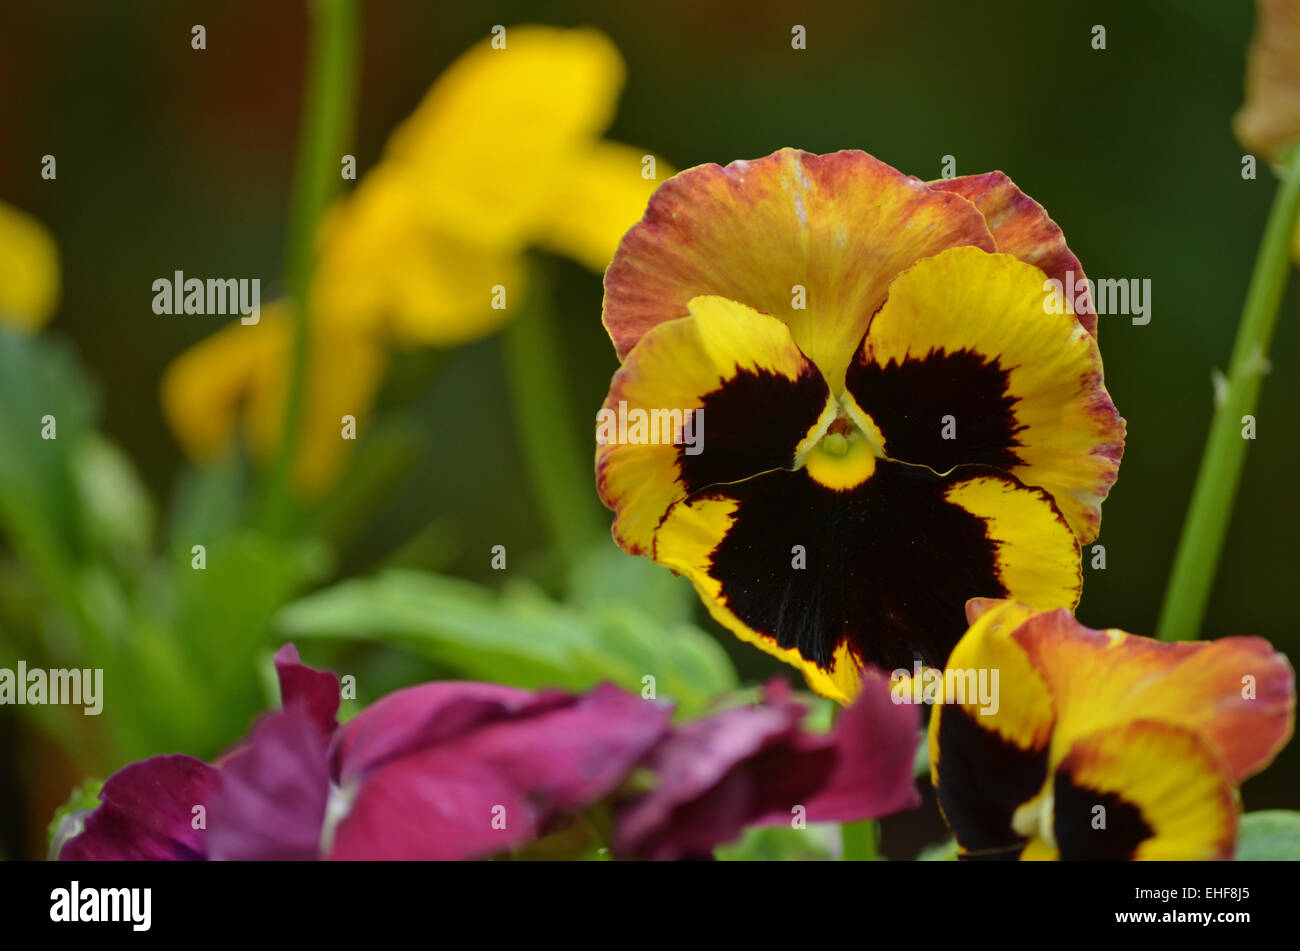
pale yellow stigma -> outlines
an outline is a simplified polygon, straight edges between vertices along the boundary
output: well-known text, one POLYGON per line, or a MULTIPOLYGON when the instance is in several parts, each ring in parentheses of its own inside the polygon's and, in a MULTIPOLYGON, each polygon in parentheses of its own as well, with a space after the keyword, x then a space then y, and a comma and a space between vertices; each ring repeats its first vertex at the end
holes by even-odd
POLYGON ((867 481, 874 474, 876 466, 875 456, 870 445, 860 431, 848 424, 848 420, 837 420, 823 439, 810 450, 805 460, 806 473, 819 484, 836 491, 845 491, 856 487, 867 481))
POLYGON ((1014 831, 1028 838, 1036 838, 1052 849, 1057 848, 1054 833, 1054 798, 1050 782, 1032 799, 1021 805, 1013 815, 1011 824, 1014 831))

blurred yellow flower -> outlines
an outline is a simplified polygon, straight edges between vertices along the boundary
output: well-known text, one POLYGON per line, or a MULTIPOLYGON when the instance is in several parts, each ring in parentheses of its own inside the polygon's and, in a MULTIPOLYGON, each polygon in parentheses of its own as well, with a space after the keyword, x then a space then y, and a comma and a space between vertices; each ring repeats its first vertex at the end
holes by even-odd
MULTIPOLYGON (((270 461, 278 441, 288 387, 293 330, 291 303, 280 299, 263 308, 260 323, 250 326, 232 325, 191 347, 170 364, 162 378, 162 403, 167 420, 187 453, 200 462, 213 460, 227 448, 233 432, 243 430, 250 455, 259 462, 270 461)), ((332 485, 346 458, 345 415, 361 420, 370 409, 387 365, 387 352, 371 334, 319 328, 311 340, 293 480, 299 495, 316 499, 332 485)))
MULTIPOLYGON (((393 343, 456 346, 494 332, 512 312, 492 307, 495 287, 506 288, 508 302, 523 300, 525 289, 524 249, 534 245, 570 256, 595 271, 603 271, 624 232, 639 219, 656 184, 675 171, 649 152, 599 139, 612 118, 625 73, 622 57, 607 37, 595 30, 525 26, 509 28, 496 42, 486 38, 455 61, 431 87, 416 111, 392 133, 381 159, 351 194, 329 208, 317 232, 317 265, 310 293, 312 340, 295 484, 308 497, 329 488, 346 458, 340 416, 363 417, 381 384, 387 349, 393 343)), ((283 304, 267 308, 259 326, 229 326, 178 358, 165 374, 162 397, 165 415, 186 451, 200 460, 219 452, 242 422, 253 454, 264 459, 279 437, 288 363, 290 331, 283 304)))
POLYGON ((0 324, 26 331, 35 331, 47 322, 58 303, 60 272, 58 249, 52 236, 40 222, 20 210, 0 202, 0 324))

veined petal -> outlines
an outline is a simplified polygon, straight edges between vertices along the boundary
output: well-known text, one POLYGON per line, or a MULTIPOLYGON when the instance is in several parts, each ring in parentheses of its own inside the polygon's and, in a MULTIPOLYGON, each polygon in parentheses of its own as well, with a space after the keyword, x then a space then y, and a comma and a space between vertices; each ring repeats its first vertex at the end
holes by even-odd
POLYGON ((822 376, 792 341, 789 329, 779 320, 738 303, 715 297, 700 297, 688 302, 689 316, 661 324, 645 335, 616 374, 598 420, 596 464, 598 489, 605 504, 617 513, 613 531, 617 543, 630 552, 648 555, 656 528, 673 503, 715 484, 735 482, 769 470, 793 466, 796 456, 824 433, 837 411, 822 376), (687 446, 683 428, 692 418, 696 447, 687 446), (639 437, 633 426, 636 419, 643 420, 639 437))
POLYGON ((960 847, 962 857, 976 859, 1015 859, 1030 840, 1011 826, 1017 809, 1036 796, 1048 777, 1048 753, 1056 712, 1047 684, 1031 664, 1028 654, 1010 635, 1032 611, 1014 601, 982 602, 976 607, 984 609, 947 659, 945 677, 965 677, 969 672, 992 679, 994 704, 982 705, 977 693, 963 689, 962 702, 936 704, 928 727, 931 779, 939 806, 960 847))
POLYGON ((1085 628, 1066 612, 1056 611, 1030 618, 1014 633, 1057 698, 1059 720, 1053 744, 1053 760, 1063 758, 1078 738, 1118 724, 1139 720, 1166 722, 1197 731, 1228 764, 1231 777, 1238 782, 1263 769, 1292 736, 1295 713, 1294 672, 1286 658, 1261 638, 1232 637, 1210 642, 1161 642, 1116 630, 1098 631, 1085 628))
POLYGON ((1094 540, 1100 528, 1100 505, 1116 478, 1125 429, 1105 388, 1097 344, 1072 315, 1045 312, 1042 272, 1008 255, 991 255, 975 248, 955 248, 918 263, 894 281, 887 301, 873 319, 845 381, 852 414, 866 432, 880 434, 885 456, 945 472, 969 462, 995 466, 1049 492, 1082 542, 1094 540))
POLYGON ((456 60, 437 80, 414 113, 391 135, 385 157, 416 169, 424 186, 410 198, 429 222, 472 244, 500 250, 518 250, 531 235, 551 196, 551 188, 570 170, 609 124, 624 77, 624 64, 616 48, 605 35, 593 29, 565 29, 537 26, 512 26, 505 31, 505 48, 495 50, 487 37, 456 60))
POLYGON ((1231 858, 1236 835, 1237 807, 1232 781, 1221 759, 1196 731, 1167 722, 1136 721, 1114 726, 1078 739, 1057 767, 1052 784, 1052 824, 1055 842, 1062 860, 1202 860, 1231 858))
POLYGON ((677 173, 661 159, 655 159, 656 177, 647 180, 643 175, 643 160, 648 152, 613 142, 600 142, 578 159, 565 167, 542 213, 537 238, 540 246, 568 255, 598 273, 603 273, 613 257, 621 238, 644 214, 648 200, 659 183, 677 173))
POLYGON ((941 664, 965 630, 964 607, 967 599, 1015 589, 1029 603, 1074 605, 1080 588, 1078 543, 1047 494, 988 468, 942 477, 925 468, 877 459, 868 477, 852 488, 832 489, 802 470, 776 470, 733 485, 723 485, 675 503, 654 536, 654 559, 691 579, 713 616, 741 638, 800 668, 815 691, 844 703, 860 690, 861 667, 910 668, 916 657, 931 665, 941 664))
POLYGON ((39 329, 51 316, 59 298, 60 264, 57 245, 48 230, 36 218, 0 201, 0 323, 23 330, 32 331, 39 329))
MULTIPOLYGON (((1050 218, 1044 208, 1028 196, 1002 171, 993 172, 929 182, 930 187, 960 195, 973 203, 984 217, 999 252, 1009 254, 1042 270, 1047 277, 1061 281, 1065 287, 1072 272, 1074 285, 1087 293, 1083 269, 1077 257, 1069 250, 1060 227, 1050 218)), ((1097 317, 1090 302, 1087 307, 1077 307, 1078 318, 1088 332, 1096 336, 1097 317)))
POLYGON ((201 860, 207 857, 203 833, 193 828, 194 806, 208 807, 219 782, 217 770, 192 757, 176 754, 155 757, 125 766, 106 780, 99 795, 102 804, 86 817, 83 831, 63 845, 60 860, 201 860))
POLYGON ((954 246, 973 245, 991 252, 995 245, 982 217, 969 200, 931 188, 862 152, 844 151, 824 156, 787 148, 759 160, 693 167, 664 183, 652 197, 643 219, 625 236, 605 277, 604 323, 621 359, 655 325, 685 315, 687 302, 698 295, 721 295, 782 319, 790 326, 796 344, 817 364, 836 393, 842 387, 844 372, 868 324, 896 275, 920 259, 954 246))

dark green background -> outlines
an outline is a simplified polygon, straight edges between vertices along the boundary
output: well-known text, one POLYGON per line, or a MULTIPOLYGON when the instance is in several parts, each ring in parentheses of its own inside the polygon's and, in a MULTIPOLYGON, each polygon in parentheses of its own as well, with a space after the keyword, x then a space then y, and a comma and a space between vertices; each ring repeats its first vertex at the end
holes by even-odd
MULTIPOLYGON (((819 152, 858 147, 921 179, 938 177, 942 155, 955 155, 958 175, 1001 168, 1050 210, 1091 277, 1151 279, 1154 316, 1147 327, 1104 316, 1099 329, 1108 387, 1128 424, 1128 449, 1103 519, 1106 571, 1088 570, 1079 616, 1087 624, 1151 634, 1212 408, 1211 369, 1225 366, 1275 179, 1265 166, 1257 181, 1245 181, 1229 120, 1241 102, 1244 55, 1254 18, 1250 3, 1207 0, 1143 3, 941 2, 657 3, 469 4, 370 2, 365 11, 364 67, 356 152, 362 172, 374 163, 386 136, 451 60, 499 23, 591 24, 606 30, 628 59, 629 78, 610 137, 655 150, 679 167, 760 156, 787 145, 819 152), (807 26, 808 50, 789 48, 793 23, 807 26), (1092 25, 1107 27, 1107 50, 1091 49, 1092 25)), ((305 43, 303 7, 290 1, 195 2, 11 2, 0 9, 0 198, 38 215, 56 234, 64 260, 64 301, 51 330, 70 337, 101 383, 106 429, 129 451, 160 498, 171 492, 181 458, 159 414, 156 386, 167 361, 213 327, 152 315, 150 282, 179 268, 195 274, 262 276, 264 304, 279 281, 305 43), (57 155, 58 181, 40 180, 40 156, 57 155), (189 48, 193 23, 207 26, 207 51, 189 48)), ((429 558, 457 573, 490 580, 481 549, 505 538, 515 550, 543 549, 546 542, 517 453, 499 341, 488 340, 451 354, 436 381, 418 356, 403 361, 402 401, 423 432, 420 479, 372 520, 343 557, 342 571, 360 572, 436 518, 454 547, 429 558)), ((1293 285, 1285 301, 1244 480, 1205 627, 1206 634, 1259 634, 1297 656, 1293 598, 1300 567, 1295 439, 1300 432, 1300 292, 1293 285)), ((572 425, 585 437, 616 363, 600 324, 600 281, 574 264, 552 263, 579 408, 572 425)), ((1299 806, 1300 752, 1294 747, 1244 792, 1246 807, 1299 806)), ((885 844, 936 836, 928 815, 894 820, 885 844)), ((753 678, 775 669, 765 656, 735 644, 742 673, 753 678)), ((24 739, 0 727, 4 763, 24 739)))

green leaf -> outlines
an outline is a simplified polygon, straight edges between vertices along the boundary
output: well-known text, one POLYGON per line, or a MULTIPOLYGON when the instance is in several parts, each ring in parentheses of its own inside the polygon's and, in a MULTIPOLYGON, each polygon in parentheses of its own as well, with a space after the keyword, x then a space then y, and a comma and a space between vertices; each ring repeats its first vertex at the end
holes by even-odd
POLYGON ((74 565, 84 557, 87 541, 82 532, 81 502, 71 456, 88 438, 96 411, 96 399, 85 384, 72 351, 43 337, 30 337, 0 328, 0 526, 13 548, 53 595, 70 603, 74 600, 74 565))
POLYGON ((675 701, 680 716, 702 712, 715 694, 735 688, 737 675, 721 647, 706 633, 689 625, 665 626, 632 605, 599 604, 586 612, 554 601, 528 582, 516 581, 500 593, 474 583, 395 568, 370 579, 352 579, 293 603, 278 614, 277 627, 283 639, 322 638, 375 641, 395 646, 427 658, 456 675, 533 689, 548 686, 583 691, 605 680, 639 693, 653 680, 656 699, 675 701))
POLYGON ((1235 859, 1245 861, 1300 861, 1300 812, 1285 810, 1264 810, 1246 814, 1240 820, 1235 859))
POLYGON ((56 860, 64 844, 70 839, 82 831, 86 815, 99 805, 99 793, 103 784, 102 780, 88 779, 73 791, 66 802, 57 810, 47 828, 48 860, 56 860))
POLYGON ((738 842, 716 848, 714 852, 715 858, 726 861, 765 861, 788 860, 814 861, 830 859, 832 854, 832 842, 838 829, 838 825, 822 823, 811 825, 803 829, 780 826, 747 829, 738 842))

